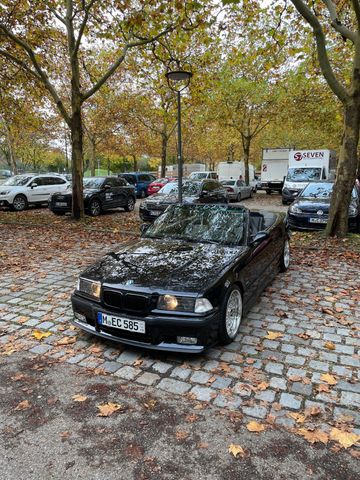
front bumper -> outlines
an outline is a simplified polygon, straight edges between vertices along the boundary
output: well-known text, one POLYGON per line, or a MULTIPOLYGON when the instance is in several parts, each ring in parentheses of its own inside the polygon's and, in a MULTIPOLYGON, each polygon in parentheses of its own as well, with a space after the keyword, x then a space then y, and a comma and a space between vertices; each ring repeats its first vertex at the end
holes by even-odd
MULTIPOLYGON (((310 222, 310 218, 315 218, 317 217, 316 213, 312 214, 308 214, 296 215, 289 213, 287 217, 289 226, 293 230, 297 230, 320 231, 326 228, 327 223, 316 223, 310 222)), ((356 217, 349 217, 348 225, 349 227, 349 231, 357 231, 357 227, 358 225, 356 217)), ((321 218, 327 219, 329 217, 325 216, 321 218)))
POLYGON ((158 218, 165 210, 153 209, 153 210, 145 208, 140 206, 139 211, 139 215, 142 220, 146 222, 152 222, 158 218), (151 211, 161 212, 157 215, 154 215, 149 212, 153 212, 151 211))
POLYGON ((7 207, 11 206, 10 200, 3 196, 1 196, 0 199, 0 206, 5 207, 7 207))
POLYGON ((207 347, 212 345, 216 342, 219 325, 220 315, 217 309, 204 316, 179 315, 169 314, 159 315, 152 313, 144 317, 139 315, 130 315, 127 313, 112 311, 98 303, 84 298, 74 293, 71 298, 74 313, 78 313, 86 317, 86 323, 75 318, 71 321, 74 325, 87 332, 106 339, 134 346, 155 350, 178 352, 197 353, 201 353, 207 347), (109 327, 100 327, 97 321, 97 313, 101 311, 103 313, 124 318, 131 320, 136 320, 145 321, 146 334, 142 334, 133 332, 124 331, 109 327), (199 340, 196 345, 179 344, 176 340, 176 336, 195 337, 199 340))

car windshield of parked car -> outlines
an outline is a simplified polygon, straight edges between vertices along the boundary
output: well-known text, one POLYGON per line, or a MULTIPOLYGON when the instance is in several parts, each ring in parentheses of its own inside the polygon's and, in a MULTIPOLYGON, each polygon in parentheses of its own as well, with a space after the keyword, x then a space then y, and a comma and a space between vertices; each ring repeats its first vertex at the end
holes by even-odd
MULTIPOLYGON (((184 182, 182 188, 183 195, 190 196, 195 196, 199 194, 200 188, 200 183, 190 182, 184 182)), ((167 195, 172 194, 177 194, 178 190, 178 183, 176 182, 170 182, 160 189, 158 193, 167 195)))
POLYGON ((286 180, 295 182, 300 181, 313 181, 320 180, 321 176, 321 168, 289 168, 287 175, 286 180))
MULTIPOLYGON (((305 189, 301 192, 301 197, 314 198, 330 198, 333 190, 334 184, 332 183, 309 183, 305 189)), ((354 188, 352 191, 352 197, 356 198, 356 191, 354 188)))
POLYGON ((190 174, 190 178, 193 180, 201 180, 207 178, 207 173, 205 172, 194 172, 190 174))
POLYGON ((173 205, 166 210, 164 214, 155 221, 147 230, 143 237, 149 238, 176 239, 192 242, 205 243, 214 243, 230 245, 237 245, 241 244, 244 238, 245 227, 247 220, 247 212, 243 207, 231 208, 225 205, 173 205))
POLYGON ((2 185, 11 186, 23 186, 32 178, 34 177, 30 176, 27 176, 19 175, 10 178, 3 183, 2 185))
POLYGON ((235 185, 236 181, 234 180, 224 180, 220 182, 222 185, 235 185))
POLYGON ((84 190, 85 189, 96 189, 101 188, 104 182, 104 178, 95 178, 89 177, 91 178, 84 178, 83 183, 84 190))

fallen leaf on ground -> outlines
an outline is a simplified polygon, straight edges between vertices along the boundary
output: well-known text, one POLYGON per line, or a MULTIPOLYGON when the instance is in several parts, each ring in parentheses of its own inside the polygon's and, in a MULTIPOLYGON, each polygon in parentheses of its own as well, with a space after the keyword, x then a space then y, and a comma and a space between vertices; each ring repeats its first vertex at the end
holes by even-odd
POLYGON ((15 381, 19 381, 24 379, 25 377, 26 379, 26 376, 20 372, 17 372, 13 377, 12 375, 11 380, 15 381))
POLYGON ((235 458, 239 455, 242 459, 243 458, 246 456, 246 452, 240 445, 236 444, 230 444, 229 447, 229 453, 231 453, 235 458))
POLYGON ((197 448, 202 449, 207 449, 209 445, 207 444, 209 443, 204 442, 200 442, 197 444, 197 448))
POLYGON ((83 402, 87 400, 87 397, 83 395, 80 394, 76 394, 72 396, 72 399, 77 402, 83 402))
POLYGON ((177 440, 184 440, 188 437, 189 433, 184 431, 179 430, 176 432, 176 436, 177 440))
POLYGON ((103 417, 108 417, 112 415, 115 412, 122 408, 122 405, 120 404, 109 402, 108 403, 97 405, 97 407, 99 410, 98 416, 103 417))
POLYGON ((297 433, 305 438, 308 442, 313 444, 314 443, 321 442, 325 444, 328 442, 329 438, 327 433, 321 430, 315 429, 316 430, 311 430, 303 428, 299 428, 296 432, 297 433))
POLYGON ((335 385, 337 384, 337 380, 336 379, 333 375, 329 374, 321 374, 320 377, 321 380, 329 384, 330 385, 335 385))
POLYGON ((269 383, 265 382, 261 382, 261 383, 257 385, 256 390, 262 391, 267 389, 269 385, 269 383))
POLYGON ((31 407, 31 405, 28 400, 23 400, 25 401, 20 402, 15 408, 16 411, 20 411, 25 410, 31 407))
POLYGON ((60 438, 65 439, 69 437, 70 436, 70 432, 69 431, 65 431, 60 433, 60 438))
POLYGON ((32 335, 38 340, 42 340, 40 339, 46 338, 52 335, 52 333, 50 332, 45 332, 38 330, 34 330, 32 333, 32 335))
POLYGON ((330 433, 330 439, 336 441, 343 447, 347 449, 348 448, 360 441, 360 435, 358 435, 354 433, 343 431, 337 428, 333 428, 330 433))
POLYGON ((296 335, 299 336, 297 337, 304 339, 304 340, 308 340, 310 337, 310 335, 305 333, 300 333, 296 335))
POLYGON ((324 346, 326 346, 324 347, 330 350, 335 350, 335 344, 332 342, 326 342, 324 346))
POLYGON ((199 416, 195 414, 187 414, 185 418, 187 422, 192 423, 196 422, 199 418, 199 416))
POLYGON ((135 366, 141 366, 143 364, 143 360, 142 359, 138 359, 132 364, 135 366))
POLYGON ((259 423, 255 421, 250 421, 246 426, 247 430, 251 432, 261 432, 265 430, 265 426, 264 425, 259 423))
POLYGON ((317 389, 318 393, 319 392, 329 393, 330 391, 330 386, 327 384, 319 384, 316 389, 317 389))
POLYGON ((312 416, 316 416, 321 414, 322 413, 322 409, 318 406, 312 406, 314 407, 310 407, 305 410, 305 416, 307 417, 312 416))
POLYGON ((76 337, 63 337, 63 338, 59 340, 56 344, 57 345, 68 345, 72 344, 76 342, 76 337))
POLYGON ((265 338, 267 339, 274 340, 283 336, 283 334, 279 332, 267 331, 267 336, 265 338))
POLYGON ((289 413, 288 416, 294 419, 298 424, 304 423, 306 416, 304 414, 296 413, 289 413))
POLYGON ((153 409, 157 404, 157 401, 154 399, 150 399, 145 403, 144 404, 145 408, 149 409, 153 409))

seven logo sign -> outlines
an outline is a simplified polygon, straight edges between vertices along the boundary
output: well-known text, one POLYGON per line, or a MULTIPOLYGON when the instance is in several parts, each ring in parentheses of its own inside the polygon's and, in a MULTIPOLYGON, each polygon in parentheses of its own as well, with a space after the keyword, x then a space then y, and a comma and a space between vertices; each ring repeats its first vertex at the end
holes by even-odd
POLYGON ((303 156, 302 158, 302 154, 301 152, 297 152, 294 154, 294 158, 297 162, 298 161, 302 160, 303 156))
POLYGON ((267 165, 265 164, 263 164, 262 171, 265 172, 267 171, 267 165))

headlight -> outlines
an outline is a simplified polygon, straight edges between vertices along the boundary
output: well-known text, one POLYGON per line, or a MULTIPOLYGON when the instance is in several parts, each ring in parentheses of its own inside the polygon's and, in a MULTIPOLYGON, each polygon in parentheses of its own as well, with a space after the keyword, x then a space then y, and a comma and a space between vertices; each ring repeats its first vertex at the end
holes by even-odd
POLYGON ((291 205, 289 209, 290 212, 293 213, 298 214, 302 213, 302 210, 295 205, 291 205))
POLYGON ((78 280, 77 289, 79 291, 97 300, 100 300, 101 292, 101 283, 97 281, 94 281, 80 277, 78 280))
POLYGON ((190 297, 181 297, 167 294, 165 295, 159 296, 158 302, 157 304, 157 308, 162 310, 179 311, 190 312, 194 312, 195 299, 190 297))
POLYGON ((1 190, 0 195, 8 195, 10 192, 10 190, 6 191, 2 191, 1 190))
POLYGON ((357 208, 355 207, 357 206, 351 205, 349 207, 348 214, 351 216, 356 216, 358 212, 357 208))
POLYGON ((213 307, 211 303, 208 299, 204 298, 197 298, 195 302, 195 310, 194 308, 195 313, 204 313, 209 311, 213 309, 213 307))

